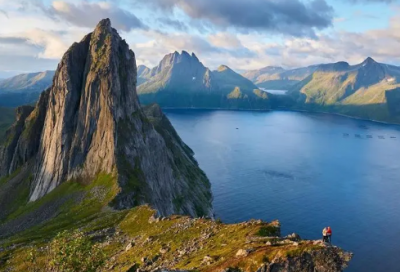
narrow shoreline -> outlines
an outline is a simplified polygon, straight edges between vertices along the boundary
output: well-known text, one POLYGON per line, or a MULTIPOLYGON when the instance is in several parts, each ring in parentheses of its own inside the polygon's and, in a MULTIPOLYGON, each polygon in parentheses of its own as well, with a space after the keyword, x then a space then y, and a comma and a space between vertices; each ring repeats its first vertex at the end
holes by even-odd
POLYGON ((319 111, 314 111, 298 109, 283 109, 285 108, 279 109, 238 109, 216 108, 209 108, 187 107, 162 107, 162 109, 169 110, 209 110, 230 111, 238 111, 259 112, 266 112, 281 111, 292 112, 309 113, 313 113, 338 116, 356 120, 366 121, 380 124, 396 126, 400 126, 400 123, 393 123, 389 122, 363 118, 344 114, 338 113, 319 111))

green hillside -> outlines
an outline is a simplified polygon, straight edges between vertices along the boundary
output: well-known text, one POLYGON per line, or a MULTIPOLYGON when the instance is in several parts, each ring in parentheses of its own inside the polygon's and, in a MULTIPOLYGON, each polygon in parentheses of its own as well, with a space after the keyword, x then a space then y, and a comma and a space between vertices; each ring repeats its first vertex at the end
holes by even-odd
MULTIPOLYGON (((400 122, 399 117, 393 114, 393 110, 390 111, 388 105, 388 97, 392 97, 390 93, 393 90, 400 87, 400 68, 378 63, 369 58, 359 65, 337 67, 331 66, 330 69, 320 69, 293 87, 290 91, 290 96, 295 102, 295 108, 299 108, 307 110, 312 110, 325 111, 344 114, 357 117, 381 121, 396 122, 400 122)), ((395 107, 393 101, 391 107, 395 107)))

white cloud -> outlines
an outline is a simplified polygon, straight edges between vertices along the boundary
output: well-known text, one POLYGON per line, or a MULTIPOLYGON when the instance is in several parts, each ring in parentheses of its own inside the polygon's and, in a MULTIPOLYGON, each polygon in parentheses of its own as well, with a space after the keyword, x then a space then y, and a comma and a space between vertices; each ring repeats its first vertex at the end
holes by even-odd
POLYGON ((208 39, 212 45, 217 46, 215 47, 230 48, 238 48, 242 46, 241 42, 240 41, 235 34, 227 33, 220 32, 209 36, 208 39))
MULTIPOLYGON (((128 20, 132 14, 125 10, 114 1, 93 2, 78 0, 52 1, 50 6, 40 1, 27 1, 31 4, 21 11, 21 2, 4 0, 0 0, 1 8, 5 8, 9 18, 0 14, 0 50, 0 70, 13 66, 12 70, 37 71, 48 69, 50 65, 55 65, 67 49, 73 42, 78 41, 93 28, 102 17, 111 17, 114 28, 130 31, 121 33, 121 37, 128 40, 136 55, 138 64, 144 64, 151 67, 157 65, 164 55, 176 51, 194 52, 205 65, 213 69, 221 64, 225 64, 236 70, 256 69, 269 65, 296 67, 344 60, 354 64, 370 56, 381 62, 400 64, 399 50, 400 46, 400 17, 393 17, 387 28, 370 30, 362 33, 342 31, 318 32, 316 38, 281 36, 268 36, 255 32, 248 34, 238 34, 228 30, 203 34, 199 31, 190 31, 191 24, 181 20, 182 16, 173 21, 160 21, 159 15, 154 17, 154 29, 138 28, 137 22, 128 20), (9 65, 4 65, 12 59, 17 60, 9 65), (158 27, 168 33, 159 32, 158 27), (51 18, 50 11, 54 12, 51 18)), ((152 14, 150 10, 147 16, 151 19, 152 14)), ((337 18, 335 22, 341 22, 342 18, 337 18)), ((150 25, 148 20, 141 19, 150 25)))
POLYGON ((101 19, 108 18, 112 20, 114 27, 120 30, 129 31, 136 28, 146 28, 144 24, 132 13, 112 4, 109 2, 94 2, 82 1, 77 4, 70 3, 66 1, 57 0, 52 2, 52 8, 46 9, 46 12, 49 16, 59 18, 77 26, 94 28, 101 19))

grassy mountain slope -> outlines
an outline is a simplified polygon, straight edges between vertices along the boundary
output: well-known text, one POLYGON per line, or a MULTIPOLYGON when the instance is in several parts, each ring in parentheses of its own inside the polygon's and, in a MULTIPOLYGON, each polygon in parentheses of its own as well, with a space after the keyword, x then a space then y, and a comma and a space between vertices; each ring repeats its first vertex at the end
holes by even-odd
MULTIPOLYGON (((301 240, 295 236, 280 238, 280 226, 278 222, 267 223, 259 221, 254 221, 231 225, 227 225, 206 219, 193 219, 182 216, 175 216, 164 218, 155 218, 155 211, 146 206, 120 211, 110 209, 107 204, 116 196, 118 186, 115 178, 111 175, 99 174, 93 183, 88 184, 71 180, 63 184, 42 199, 29 204, 24 186, 14 187, 20 206, 11 213, 0 226, 0 271, 49 271, 52 263, 50 243, 59 231, 79 229, 93 241, 107 257, 105 262, 98 271, 152 271, 158 267, 166 269, 183 269, 193 271, 224 271, 229 268, 242 269, 229 271, 256 271, 261 267, 275 266, 282 267, 288 266, 302 268, 305 272, 310 267, 321 265, 328 271, 340 271, 351 258, 351 254, 347 253, 335 247, 327 247, 319 242, 301 240), (38 217, 43 221, 38 223, 38 217)), ((26 185, 30 183, 30 177, 25 175, 27 169, 22 169, 7 179, 3 179, 0 184, 0 193, 9 185, 15 185, 18 180, 26 185)))
POLYGON ((400 68, 393 66, 378 63, 369 58, 362 63, 354 66, 338 65, 325 66, 314 73, 293 87, 290 92, 290 96, 295 99, 297 108, 319 110, 345 114, 352 116, 382 121, 396 122, 400 121, 399 117, 390 113, 387 103, 387 94, 400 86, 400 68))

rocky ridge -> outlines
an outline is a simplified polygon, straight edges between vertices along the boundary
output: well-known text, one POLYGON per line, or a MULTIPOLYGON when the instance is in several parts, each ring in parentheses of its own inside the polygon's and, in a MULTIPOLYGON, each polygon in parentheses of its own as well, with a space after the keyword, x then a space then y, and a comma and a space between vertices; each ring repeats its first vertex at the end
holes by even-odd
MULTIPOLYGON (((144 205, 123 215, 123 219, 112 227, 86 232, 94 242, 107 253, 108 259, 101 271, 125 271, 148 272, 173 271, 192 272, 196 271, 209 272, 261 272, 274 271, 287 272, 291 271, 310 272, 333 272, 344 271, 352 257, 351 253, 344 251, 337 247, 326 244, 320 240, 314 241, 304 240, 294 233, 284 237, 280 236, 280 225, 278 221, 268 222, 253 220, 237 224, 228 225, 206 219, 177 216, 167 217, 157 217, 154 211, 144 205)), ((29 264, 24 256, 29 245, 16 245, 3 248, 3 252, 12 252, 9 261, 9 267, 17 271, 23 271, 29 264)), ((48 263, 47 247, 45 243, 39 254, 39 266, 48 263)))

